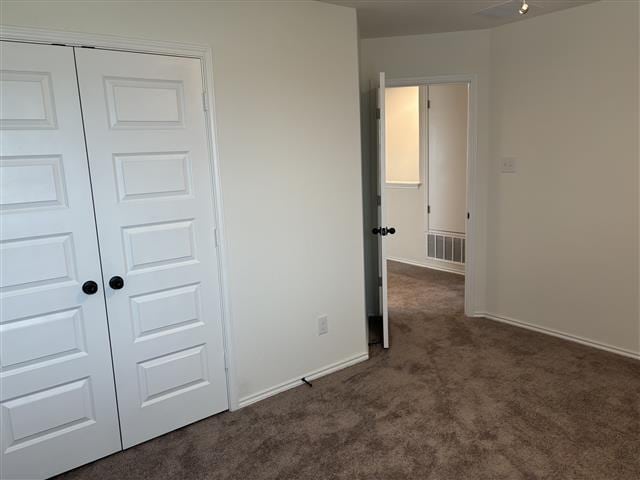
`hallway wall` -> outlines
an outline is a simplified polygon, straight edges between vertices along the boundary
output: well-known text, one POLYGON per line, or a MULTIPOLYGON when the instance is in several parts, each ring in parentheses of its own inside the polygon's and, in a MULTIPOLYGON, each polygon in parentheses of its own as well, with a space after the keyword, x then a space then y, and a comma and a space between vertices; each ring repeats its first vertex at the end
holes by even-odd
POLYGON ((487 311, 501 318, 511 319, 640 355, 640 327, 638 305, 638 184, 639 140, 638 101, 639 87, 638 2, 601 1, 493 29, 491 36, 491 163, 488 212, 487 311), (517 174, 500 174, 500 159, 513 156, 517 161, 517 174))
MULTIPOLYGON (((370 91, 378 71, 386 71, 388 79, 475 72, 478 76, 478 165, 476 218, 481 228, 477 245, 478 261, 474 313, 578 340, 640 358, 639 205, 639 72, 639 2, 611 0, 597 2, 517 22, 490 30, 360 40, 361 91, 370 91), (517 173, 501 173, 502 158, 516 158, 517 173)), ((370 164, 376 165, 371 135, 363 153, 370 164)), ((371 189, 376 180, 366 176, 365 186, 371 189)), ((363 134, 372 133, 370 125, 363 123, 363 134)), ((368 309, 376 305, 368 296, 368 309)))
POLYGON ((367 312, 374 315, 378 310, 377 267, 377 239, 372 235, 366 235, 376 223, 376 196, 377 188, 375 119, 372 114, 375 107, 375 92, 379 72, 385 71, 388 79, 397 79, 462 74, 474 74, 477 78, 478 91, 477 102, 478 124, 476 207, 472 214, 476 216, 477 229, 476 233, 478 253, 475 276, 477 288, 472 301, 477 311, 484 311, 486 277, 485 254, 485 216, 489 162, 488 149, 489 75, 490 59, 489 54, 490 30, 460 32, 360 40, 360 72, 363 166, 365 213, 365 243, 368 255, 365 264, 367 284, 367 312))

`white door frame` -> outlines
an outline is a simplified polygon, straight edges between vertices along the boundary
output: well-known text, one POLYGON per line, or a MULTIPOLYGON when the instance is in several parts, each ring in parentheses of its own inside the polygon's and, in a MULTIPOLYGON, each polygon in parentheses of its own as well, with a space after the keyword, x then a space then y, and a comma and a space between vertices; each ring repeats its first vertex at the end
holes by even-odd
MULTIPOLYGON (((475 306, 476 276, 477 272, 476 263, 477 259, 476 244, 476 235, 479 230, 477 222, 480 217, 478 209, 481 204, 477 198, 477 116, 477 74, 457 74, 451 75, 405 78, 386 78, 386 87, 418 86, 438 84, 464 83, 469 85, 468 137, 467 142, 468 147, 467 158, 466 186, 467 192, 466 206, 470 216, 467 222, 465 262, 465 291, 464 308, 466 316, 474 316, 476 310, 475 306)), ((427 156, 423 155, 421 175, 427 175, 427 156)))
POLYGON ((220 286, 221 310, 227 382, 227 395, 231 412, 239 408, 236 370, 233 354, 231 310, 228 280, 228 265, 226 240, 222 202, 219 155, 217 147, 213 73, 213 54, 209 45, 186 43, 157 41, 110 35, 105 35, 16 26, 0 25, 0 40, 62 45, 72 47, 90 47, 111 50, 196 58, 201 61, 203 86, 203 103, 206 107, 207 135, 212 186, 215 205, 213 205, 216 225, 218 269, 220 286))

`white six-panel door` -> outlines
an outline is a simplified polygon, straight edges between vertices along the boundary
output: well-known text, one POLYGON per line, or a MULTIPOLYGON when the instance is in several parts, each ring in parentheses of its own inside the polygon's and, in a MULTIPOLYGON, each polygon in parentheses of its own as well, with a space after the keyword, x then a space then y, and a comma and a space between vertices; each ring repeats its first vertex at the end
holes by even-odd
POLYGON ((0 42, 0 182, 0 381, 1 479, 46 478, 121 449, 98 248, 74 62, 73 49, 63 47, 0 42), (81 288, 86 281, 95 281, 98 288, 95 294, 85 294, 81 288))
POLYGON ((228 408, 215 239, 215 224, 207 143, 200 60, 195 59, 86 49, 76 49, 77 64, 105 285, 123 442, 125 448, 228 408), (109 281, 116 276, 123 278, 122 289, 110 288, 109 281))

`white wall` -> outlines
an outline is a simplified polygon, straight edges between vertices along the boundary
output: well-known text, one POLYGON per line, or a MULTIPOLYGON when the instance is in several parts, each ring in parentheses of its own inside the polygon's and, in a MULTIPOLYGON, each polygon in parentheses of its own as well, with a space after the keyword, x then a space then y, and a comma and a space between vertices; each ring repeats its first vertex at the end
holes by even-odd
MULTIPOLYGON (((475 281, 481 285, 474 300, 476 311, 610 347, 622 353, 640 354, 638 226, 639 209, 638 28, 638 2, 613 0, 599 2, 513 23, 491 30, 361 40, 361 89, 366 92, 378 71, 386 71, 389 78, 466 73, 478 73, 478 179, 480 208, 487 211, 480 224, 486 226, 477 245, 479 268, 475 281), (516 157, 519 168, 517 174, 500 174, 501 157, 516 157)), ((364 156, 371 159, 371 150, 364 149, 364 156)))
MULTIPOLYGON (((477 203, 474 211, 479 229, 476 233, 478 255, 475 275, 477 288, 472 301, 477 310, 484 311, 486 270, 482 253, 486 250, 484 233, 489 163, 488 140, 490 61, 489 49, 490 43, 490 30, 372 39, 360 40, 360 78, 363 127, 363 169, 366 207, 365 224, 365 234, 374 225, 376 204, 375 137, 372 130, 375 121, 369 113, 375 100, 369 92, 376 86, 378 72, 385 71, 388 79, 427 77, 458 74, 477 74, 478 92, 477 100, 478 122, 478 136, 477 159, 478 171, 476 187, 477 203)), ((367 310, 374 315, 378 308, 376 281, 377 273, 375 236, 369 235, 365 239, 369 253, 367 260, 367 310)), ((406 205, 412 193, 397 194, 406 205)))
POLYGON ((494 29, 491 36, 491 158, 488 237, 488 312, 633 352, 640 352, 638 297, 638 2, 606 1, 579 7, 494 29), (518 174, 499 174, 500 157, 516 157, 518 164, 518 174))
POLYGON ((439 84, 429 86, 428 91, 430 107, 428 111, 428 201, 431 211, 428 218, 428 229, 433 230, 466 234, 468 140, 468 122, 469 85, 465 84, 439 84))
POLYGON ((223 199, 229 256, 231 305, 239 397, 243 398, 334 363, 366 353, 363 271, 362 213, 356 19, 354 10, 316 2, 146 2, 2 1, 2 23, 7 24, 207 44, 213 48, 216 110, 223 199), (317 337, 316 315, 328 313, 330 334, 317 337))

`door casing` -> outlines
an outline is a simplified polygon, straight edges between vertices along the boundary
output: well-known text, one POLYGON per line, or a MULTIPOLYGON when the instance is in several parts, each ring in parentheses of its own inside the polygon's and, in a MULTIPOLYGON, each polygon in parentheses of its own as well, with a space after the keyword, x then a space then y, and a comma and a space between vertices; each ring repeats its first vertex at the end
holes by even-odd
MULTIPOLYGON (((476 74, 458 74, 438 76, 403 78, 386 78, 385 87, 417 86, 441 84, 462 83, 469 85, 468 130, 467 146, 468 144, 466 182, 467 195, 466 206, 471 218, 467 220, 464 305, 465 315, 476 316, 475 294, 476 290, 477 260, 476 244, 479 228, 478 219, 482 217, 479 208, 481 204, 477 198, 477 120, 478 82, 476 74)), ((426 173, 427 164, 422 164, 420 168, 421 172, 426 173)))
POLYGON ((128 37, 71 32, 37 28, 0 25, 0 40, 30 43, 59 44, 71 47, 82 47, 140 53, 146 53, 193 58, 199 59, 202 65, 203 103, 206 109, 206 127, 208 154, 214 203, 213 208, 215 217, 218 252, 218 264, 223 334, 229 408, 232 411, 240 408, 235 363, 233 355, 231 310, 228 280, 228 266, 226 238, 225 234, 220 174, 219 155, 217 148, 215 108, 213 78, 213 51, 208 45, 187 43, 144 40, 128 37))

